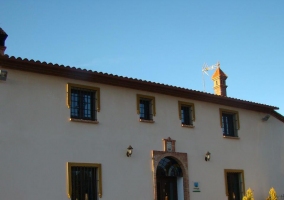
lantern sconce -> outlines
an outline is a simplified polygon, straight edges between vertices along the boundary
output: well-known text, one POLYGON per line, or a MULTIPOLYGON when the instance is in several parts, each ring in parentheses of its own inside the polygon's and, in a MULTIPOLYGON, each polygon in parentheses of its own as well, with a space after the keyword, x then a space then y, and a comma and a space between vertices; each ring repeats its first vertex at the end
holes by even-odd
POLYGON ((205 161, 209 161, 210 159, 211 154, 208 150, 207 153, 205 155, 205 161))
POLYGON ((269 120, 268 119, 270 118, 270 115, 268 114, 262 118, 263 123, 264 122, 269 120))
POLYGON ((126 153, 127 157, 131 157, 133 149, 131 145, 129 145, 128 149, 127 147, 127 152, 126 153))

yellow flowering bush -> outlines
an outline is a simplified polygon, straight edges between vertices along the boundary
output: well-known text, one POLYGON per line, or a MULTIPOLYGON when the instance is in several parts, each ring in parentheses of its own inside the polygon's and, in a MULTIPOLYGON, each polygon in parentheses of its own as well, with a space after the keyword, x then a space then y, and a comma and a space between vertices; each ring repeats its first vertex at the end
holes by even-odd
POLYGON ((277 199, 277 194, 274 188, 272 187, 269 192, 269 195, 266 200, 277 200, 278 198, 277 199))
POLYGON ((242 200, 254 200, 253 193, 251 189, 249 188, 246 192, 246 193, 242 200))

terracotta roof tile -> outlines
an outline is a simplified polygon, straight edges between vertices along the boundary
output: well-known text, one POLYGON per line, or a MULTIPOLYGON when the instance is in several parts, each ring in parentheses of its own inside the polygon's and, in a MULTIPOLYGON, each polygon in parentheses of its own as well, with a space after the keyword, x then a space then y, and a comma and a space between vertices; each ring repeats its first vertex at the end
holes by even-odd
POLYGON ((222 68, 218 67, 217 68, 212 76, 212 80, 213 79, 220 76, 227 77, 229 77, 220 69, 222 68))
MULTIPOLYGON (((212 103, 221 105, 256 111, 265 113, 270 114, 275 116, 283 122, 284 122, 284 117, 280 114, 275 113, 274 109, 280 109, 277 107, 234 98, 217 95, 213 94, 180 87, 148 81, 120 76, 89 70, 73 67, 49 63, 19 58, 12 56, 5 55, 0 57, 0 64, 2 67, 9 68, 16 70, 26 71, 36 73, 70 78, 73 79, 82 80, 91 82, 111 85, 121 87, 156 93, 195 100, 200 101, 212 103)), ((225 74, 221 69, 218 73, 225 74)))

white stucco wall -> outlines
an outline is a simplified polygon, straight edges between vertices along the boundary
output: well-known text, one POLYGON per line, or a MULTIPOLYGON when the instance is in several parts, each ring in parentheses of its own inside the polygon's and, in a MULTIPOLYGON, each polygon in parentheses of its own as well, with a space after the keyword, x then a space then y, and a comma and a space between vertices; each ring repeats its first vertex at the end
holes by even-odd
POLYGON ((27 199, 31 200, 48 199, 67 200, 66 189, 66 162, 102 163, 103 191, 103 200, 153 199, 153 182, 151 150, 163 150, 162 139, 170 137, 176 141, 176 151, 188 154, 188 168, 191 200, 213 199, 226 199, 224 177, 224 169, 240 169, 244 170, 246 190, 250 186, 254 191, 255 199, 263 199, 267 196, 269 189, 274 186, 279 195, 284 193, 284 158, 283 139, 284 128, 283 123, 271 116, 266 123, 260 120, 266 114, 256 112, 158 94, 80 81, 13 70, 9 70, 7 82, 0 82, 0 103, 1 107, 0 116, 0 137, 0 192, 3 199, 27 199), (101 110, 98 114, 99 124, 94 124, 75 122, 69 122, 70 112, 66 104, 66 83, 73 83, 101 87, 101 110), (219 118, 219 107, 239 111, 240 121, 239 140, 223 138, 219 118), (139 116, 136 111, 136 93, 155 96, 156 100, 156 114, 153 124, 139 122, 139 116), (188 101, 195 104, 196 119, 194 123, 195 128, 187 128, 181 127, 178 115, 178 101, 188 101), (131 159, 125 156, 126 148, 131 144, 134 149, 131 159), (201 192, 197 193, 192 192, 194 181, 199 181, 201 192), (204 162, 204 155, 208 150, 212 154, 209 162, 204 162))

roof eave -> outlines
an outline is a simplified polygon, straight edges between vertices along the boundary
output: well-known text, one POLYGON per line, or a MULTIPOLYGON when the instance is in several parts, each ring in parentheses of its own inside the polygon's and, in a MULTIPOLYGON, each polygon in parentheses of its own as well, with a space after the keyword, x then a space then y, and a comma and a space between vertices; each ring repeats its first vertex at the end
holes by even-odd
POLYGON ((88 70, 67 66, 31 60, 12 57, 6 56, 0 56, 0 65, 11 69, 24 71, 48 75, 57 76, 74 79, 116 86, 145 91, 157 93, 189 99, 211 103, 232 107, 250 110, 272 114, 278 107, 271 106, 242 100, 233 98, 220 96, 179 87, 172 86, 151 82, 130 78, 88 70))

